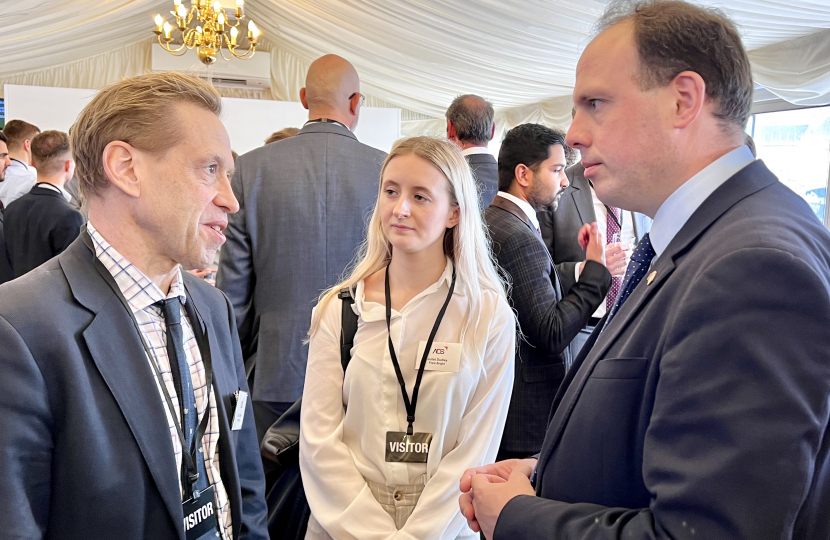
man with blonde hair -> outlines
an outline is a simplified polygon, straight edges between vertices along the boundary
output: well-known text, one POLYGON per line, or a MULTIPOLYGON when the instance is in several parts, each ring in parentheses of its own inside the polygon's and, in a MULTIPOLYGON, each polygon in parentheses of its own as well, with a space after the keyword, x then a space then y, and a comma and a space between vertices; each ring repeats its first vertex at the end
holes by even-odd
POLYGON ((5 208, 12 202, 30 191, 37 181, 37 171, 33 165, 33 157, 31 147, 32 140, 41 131, 38 127, 22 120, 15 119, 7 122, 2 130, 8 141, 9 157, 12 163, 6 172, 6 180, 0 184, 0 204, 5 208))
POLYGON ((222 98, 202 80, 173 72, 128 78, 102 89, 82 112, 69 132, 80 188, 89 209, 89 221, 66 251, 32 272, 0 288, 0 468, 6 472, 0 487, 0 512, 17 538, 37 538, 149 540, 267 539, 263 475, 232 307, 218 290, 182 270, 207 267, 224 241, 227 216, 239 208, 229 185, 233 167, 229 138, 219 118, 222 98))
POLYGON ((35 136, 31 144, 33 161, 38 171, 38 183, 26 194, 11 203, 5 210, 5 226, 7 250, 14 277, 20 277, 62 252, 77 238, 84 220, 82 214, 69 203, 71 197, 64 187, 74 175, 75 166, 71 153, 68 134, 58 131, 46 131, 35 136))

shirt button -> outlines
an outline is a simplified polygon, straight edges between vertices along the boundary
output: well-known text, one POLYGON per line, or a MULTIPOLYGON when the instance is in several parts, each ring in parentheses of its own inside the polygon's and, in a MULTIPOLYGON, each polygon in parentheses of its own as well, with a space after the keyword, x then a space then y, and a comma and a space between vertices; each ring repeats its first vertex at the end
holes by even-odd
POLYGON ((402 499, 402 493, 399 491, 395 491, 393 495, 394 500, 399 501, 402 499))

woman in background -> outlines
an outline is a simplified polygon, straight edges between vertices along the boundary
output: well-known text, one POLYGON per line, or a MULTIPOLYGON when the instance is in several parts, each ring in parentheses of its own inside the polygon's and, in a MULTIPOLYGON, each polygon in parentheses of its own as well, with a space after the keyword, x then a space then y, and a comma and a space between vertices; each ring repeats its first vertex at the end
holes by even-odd
POLYGON ((379 194, 362 251, 349 278, 323 294, 313 314, 301 420, 300 465, 311 514, 306 538, 316 540, 430 539, 476 538, 458 509, 458 481, 465 469, 493 461, 499 445, 512 392, 516 323, 491 255, 479 208, 476 184, 460 151, 449 141, 417 136, 397 142, 382 167, 379 194), (342 287, 352 289, 358 321, 351 361, 344 377, 340 359, 341 302, 335 300, 342 287))

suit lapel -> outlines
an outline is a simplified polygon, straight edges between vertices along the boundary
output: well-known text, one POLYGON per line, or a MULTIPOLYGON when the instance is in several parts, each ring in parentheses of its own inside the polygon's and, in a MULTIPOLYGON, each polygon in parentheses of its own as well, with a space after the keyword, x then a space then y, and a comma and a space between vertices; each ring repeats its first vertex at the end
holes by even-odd
POLYGON ((497 195, 494 199, 491 205, 508 212, 512 214, 524 223, 536 235, 536 230, 526 213, 517 205, 513 202, 501 196, 497 195))
MULTIPOLYGON (((544 243, 541 237, 536 230, 526 214, 518 205, 509 200, 497 195, 491 205, 507 212, 513 215, 520 220, 538 237, 540 242, 544 243)), ((562 291, 557 270, 549 251, 546 246, 544 250, 551 265, 551 280, 557 295, 557 300, 561 300, 562 296, 562 291)))
MULTIPOLYGON (((742 199, 776 182, 775 176, 759 161, 755 161, 737 173, 722 185, 695 211, 656 261, 649 273, 657 272, 651 284, 645 279, 641 281, 610 323, 597 338, 579 366, 573 366, 579 369, 566 388, 549 424, 549 428, 540 455, 539 465, 543 469, 547 458, 553 451, 583 388, 597 363, 604 358, 609 349, 652 297, 658 293, 681 261, 683 256, 694 246, 696 240, 723 214, 742 199)), ((604 317, 597 331, 605 321, 604 317)))
POLYGON ((93 361, 120 408, 177 529, 181 529, 182 508, 173 448, 165 412, 152 369, 149 364, 137 331, 124 307, 95 268, 93 253, 78 239, 67 250, 67 255, 59 260, 76 300, 96 314, 94 320, 82 333, 93 361))
POLYGON ((583 224, 595 222, 596 218, 590 184, 583 174, 584 170, 581 166, 574 168, 573 179, 571 183, 571 196, 580 219, 583 224))

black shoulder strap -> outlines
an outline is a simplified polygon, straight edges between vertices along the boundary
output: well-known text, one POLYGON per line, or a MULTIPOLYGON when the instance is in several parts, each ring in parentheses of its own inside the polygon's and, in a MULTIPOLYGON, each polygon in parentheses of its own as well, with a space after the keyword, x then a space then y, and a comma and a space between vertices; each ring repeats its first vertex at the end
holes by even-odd
POLYGON ((341 364, 345 373, 351 358, 351 353, 358 324, 358 316, 353 310, 354 299, 350 290, 346 288, 340 290, 338 295, 342 302, 341 342, 341 364))

